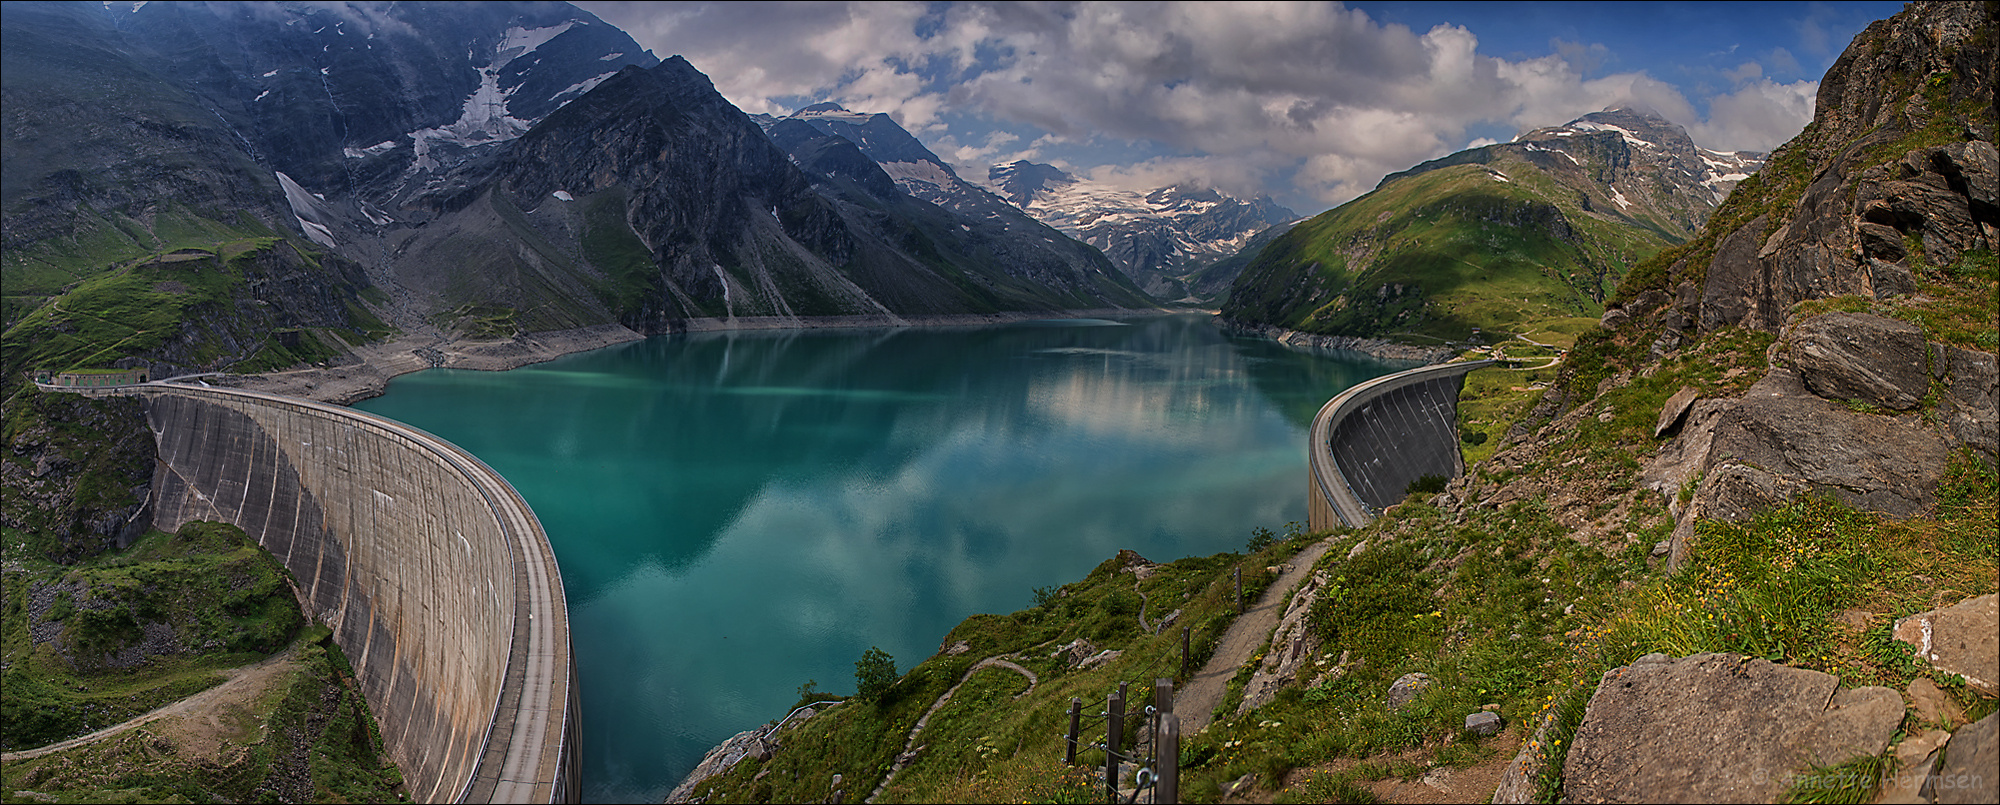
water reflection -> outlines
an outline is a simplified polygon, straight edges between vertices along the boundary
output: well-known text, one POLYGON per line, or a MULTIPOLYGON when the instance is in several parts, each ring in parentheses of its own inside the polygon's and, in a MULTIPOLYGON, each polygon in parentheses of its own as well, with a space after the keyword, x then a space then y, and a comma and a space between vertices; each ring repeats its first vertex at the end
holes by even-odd
POLYGON ((1398 367, 1299 354, 1261 340, 1230 338, 1198 317, 1162 317, 1119 325, 1040 323, 978 329, 724 333, 653 339, 500 374, 436 371, 399 378, 387 395, 359 406, 430 429, 488 460, 524 493, 548 528, 564 572, 584 693, 585 795, 599 801, 656 801, 718 740, 778 716, 807 678, 832 691, 851 690, 853 661, 876 644, 907 666, 937 650, 937 641, 965 615, 1024 607, 1034 587, 1071 581, 1124 547, 1161 560, 1236 549, 1253 528, 1304 519, 1304 430, 1314 409, 1340 389, 1398 367))

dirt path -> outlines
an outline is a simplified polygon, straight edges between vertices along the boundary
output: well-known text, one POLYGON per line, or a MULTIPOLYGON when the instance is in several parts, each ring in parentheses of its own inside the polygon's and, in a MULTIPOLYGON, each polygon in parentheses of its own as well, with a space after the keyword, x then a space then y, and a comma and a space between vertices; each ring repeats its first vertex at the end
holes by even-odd
POLYGON ((956 684, 939 697, 918 721, 907 736, 905 749, 896 759, 886 776, 863 802, 872 802, 883 793, 896 775, 914 760, 914 751, 918 738, 930 719, 957 691, 976 671, 989 667, 997 667, 1017 672, 1028 678, 1029 688, 1012 697, 1018 699, 1030 693, 1039 682, 1037 675, 1030 670, 1004 658, 1005 655, 995 655, 981 660, 970 667, 956 684))
POLYGON ((297 651, 297 643, 284 651, 256 663, 222 671, 227 680, 209 689, 112 726, 75 738, 37 748, 0 754, 0 761, 11 762, 26 760, 92 743, 168 716, 198 716, 222 703, 255 698, 292 667, 297 651))
POLYGON ((1210 723, 1214 709, 1221 703, 1229 682, 1240 668, 1269 637, 1282 615, 1281 605, 1288 593, 1308 576, 1312 567, 1333 543, 1330 537, 1304 549, 1288 561, 1290 569, 1273 582, 1255 605, 1236 618, 1223 635, 1213 655, 1200 671, 1175 693, 1174 710, 1181 720, 1181 735, 1191 735, 1203 729, 1210 723))

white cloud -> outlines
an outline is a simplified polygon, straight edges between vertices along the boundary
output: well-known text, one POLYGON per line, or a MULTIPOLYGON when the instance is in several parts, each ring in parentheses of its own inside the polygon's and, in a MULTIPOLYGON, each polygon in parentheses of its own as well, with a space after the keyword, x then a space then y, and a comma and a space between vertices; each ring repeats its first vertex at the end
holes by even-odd
POLYGON ((1709 101, 1709 119, 1689 126, 1690 136, 1703 146, 1720 150, 1746 150, 1769 151, 1796 135, 1813 117, 1818 81, 1796 81, 1785 85, 1761 78, 1734 92, 1716 96, 1709 101))
POLYGON ((1372 188, 1382 176, 1449 152, 1481 130, 1551 126, 1612 105, 1645 106, 1681 124, 1705 147, 1769 149, 1809 121, 1815 84, 1775 84, 1756 62, 1745 62, 1729 75, 1737 89, 1710 100, 1707 120, 1680 90, 1641 71, 1596 75, 1618 56, 1600 44, 1551 40, 1552 54, 1518 61, 1482 55, 1475 31, 1444 24, 1420 33, 1335 3, 960 3, 936 8, 917 3, 733 3, 672 7, 588 2, 581 5, 627 30, 658 54, 683 54, 733 102, 748 112, 785 113, 798 98, 837 100, 853 109, 887 112, 950 160, 968 167, 1003 158, 1035 158, 1065 144, 1151 143, 1143 153, 1186 155, 1091 170, 1112 177, 1181 175, 1335 205, 1372 188), (942 116, 949 111, 1021 131, 1030 125, 1052 136, 1015 151, 981 131, 945 132, 942 116))
POLYGON ((1099 166, 1083 171, 1087 177, 1115 188, 1136 191, 1146 191, 1176 184, 1186 184, 1213 187, 1231 195, 1248 198, 1261 194, 1270 166, 1251 159, 1236 157, 1198 156, 1194 157, 1160 157, 1129 165, 1111 165, 1099 166))

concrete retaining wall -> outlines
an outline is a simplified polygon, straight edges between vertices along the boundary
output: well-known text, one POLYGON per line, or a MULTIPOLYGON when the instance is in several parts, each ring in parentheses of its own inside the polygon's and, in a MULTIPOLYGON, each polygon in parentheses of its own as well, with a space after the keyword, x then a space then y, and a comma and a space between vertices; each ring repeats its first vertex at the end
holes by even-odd
POLYGON ((527 802, 578 801, 576 680, 561 581, 545 535, 530 509, 506 481, 472 456, 419 430, 357 411, 298 399, 233 390, 154 385, 127 391, 143 397, 160 454, 153 485, 154 523, 165 531, 195 519, 235 523, 292 569, 309 616, 330 624, 380 725, 388 753, 402 768, 412 798, 421 801, 527 802))
POLYGON ((1421 367, 1371 380, 1342 392, 1323 406, 1313 421, 1309 447, 1309 527, 1317 531, 1343 525, 1358 527, 1373 520, 1375 512, 1404 499, 1410 483, 1430 474, 1451 478, 1464 472, 1455 405, 1466 373, 1495 363, 1489 360, 1421 367))

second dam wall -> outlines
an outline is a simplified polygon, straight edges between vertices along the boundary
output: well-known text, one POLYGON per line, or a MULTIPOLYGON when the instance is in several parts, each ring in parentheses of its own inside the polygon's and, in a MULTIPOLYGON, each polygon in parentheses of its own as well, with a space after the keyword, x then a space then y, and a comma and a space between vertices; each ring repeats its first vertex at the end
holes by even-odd
POLYGON ((159 446, 153 504, 156 527, 170 531, 191 520, 236 523, 291 569, 309 617, 328 624, 355 670, 356 682, 379 721, 387 753, 401 766, 412 798, 420 802, 577 801, 577 694, 561 580, 541 526, 513 488, 476 458, 421 431, 354 410, 278 396, 230 390, 155 385, 138 389, 159 446))

